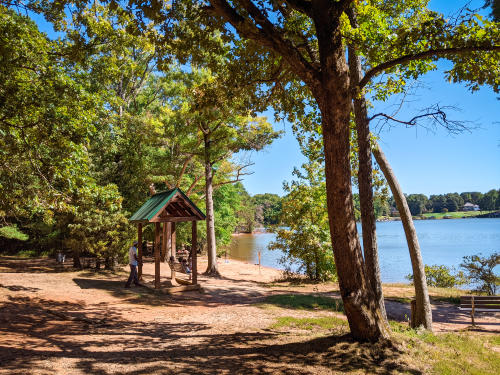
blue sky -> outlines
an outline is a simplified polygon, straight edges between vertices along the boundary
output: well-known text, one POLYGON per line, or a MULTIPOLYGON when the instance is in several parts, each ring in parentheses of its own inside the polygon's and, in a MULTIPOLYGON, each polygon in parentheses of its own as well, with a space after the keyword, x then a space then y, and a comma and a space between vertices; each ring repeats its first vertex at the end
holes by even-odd
MULTIPOLYGON (((419 110, 435 104, 455 107, 460 111, 450 111, 448 114, 451 119, 470 121, 475 129, 456 135, 451 135, 443 129, 438 128, 431 132, 420 127, 414 128, 407 128, 403 126, 384 127, 379 133, 381 146, 393 168, 405 193, 439 194, 450 192, 478 191, 485 192, 493 188, 500 189, 500 104, 499 95, 486 87, 472 94, 462 85, 449 83, 444 80, 444 71, 447 65, 446 61, 440 61, 438 70, 429 73, 420 80, 423 87, 418 89, 399 113, 398 118, 409 119, 419 110)), ((291 131, 291 125, 284 123, 274 124, 276 129, 286 130, 285 137, 274 142, 267 150, 254 154, 252 158, 255 164, 252 168, 255 174, 245 177, 244 185, 251 195, 268 192, 283 195, 282 181, 291 180, 293 168, 302 164, 305 160, 291 131)), ((456 1, 435 0, 430 2, 430 8, 448 15, 458 9, 466 2, 456 1)), ((376 103, 372 112, 392 112, 394 108, 394 103, 376 103)), ((482 5, 483 1, 473 1, 470 6, 477 8, 482 5)))

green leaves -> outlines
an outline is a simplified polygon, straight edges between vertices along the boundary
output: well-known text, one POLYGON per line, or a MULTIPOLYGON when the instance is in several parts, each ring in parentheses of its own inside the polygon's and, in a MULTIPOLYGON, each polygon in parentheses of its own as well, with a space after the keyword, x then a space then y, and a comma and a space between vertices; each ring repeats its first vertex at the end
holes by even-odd
POLYGON ((0 208, 7 216, 24 213, 39 209, 56 209, 65 203, 65 198, 86 172, 88 157, 87 149, 88 141, 94 130, 92 122, 95 118, 95 97, 86 90, 77 67, 61 59, 61 43, 49 41, 44 34, 40 33, 32 21, 0 6, 0 82, 0 127, 2 135, 0 139, 0 166, 0 208))

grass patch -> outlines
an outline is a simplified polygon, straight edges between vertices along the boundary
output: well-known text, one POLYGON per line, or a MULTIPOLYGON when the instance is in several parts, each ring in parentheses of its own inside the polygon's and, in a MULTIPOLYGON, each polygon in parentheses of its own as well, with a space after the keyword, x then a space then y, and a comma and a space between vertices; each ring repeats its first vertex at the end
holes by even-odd
POLYGON ((278 317, 277 322, 272 325, 271 328, 294 328, 307 330, 311 330, 319 328, 326 329, 333 329, 341 327, 347 327, 348 323, 344 320, 336 317, 328 317, 306 318, 284 317, 278 317))
MULTIPOLYGON (((410 303, 411 299, 414 298, 415 292, 414 286, 410 284, 396 283, 391 284, 383 284, 383 290, 385 298, 403 303, 410 303)), ((435 301, 441 301, 459 305, 460 300, 460 296, 469 294, 469 291, 455 288, 448 288, 428 287, 430 298, 435 301)))
POLYGON ((344 312, 343 304, 341 300, 337 299, 309 294, 282 294, 278 295, 267 296, 264 303, 287 308, 311 310, 329 310, 333 311, 344 312))
POLYGON ((450 303, 455 305, 459 305, 460 303, 460 297, 458 296, 430 296, 431 301, 432 300, 450 303))
POLYGON ((4 237, 8 239, 13 239, 21 241, 27 241, 29 238, 29 236, 18 229, 16 225, 11 225, 13 226, 8 226, 0 227, 0 237, 4 237))
POLYGON ((488 214, 494 212, 496 212, 496 210, 491 210, 493 211, 459 211, 455 212, 437 213, 427 213, 420 215, 422 217, 426 219, 432 218, 437 219, 443 219, 444 217, 449 218, 464 218, 462 217, 470 218, 475 217, 481 215, 488 214))
POLYGON ((500 373, 500 354, 491 349, 489 346, 496 346, 500 345, 500 338, 496 335, 477 335, 471 332, 435 334, 425 330, 417 330, 409 328, 407 324, 390 321, 391 328, 395 337, 409 349, 409 353, 415 362, 426 363, 431 364, 431 374, 446 375, 466 374, 475 375, 491 375, 500 373))
POLYGON ((411 302, 411 298, 407 297, 390 297, 386 299, 397 302, 404 304, 410 304, 411 302))

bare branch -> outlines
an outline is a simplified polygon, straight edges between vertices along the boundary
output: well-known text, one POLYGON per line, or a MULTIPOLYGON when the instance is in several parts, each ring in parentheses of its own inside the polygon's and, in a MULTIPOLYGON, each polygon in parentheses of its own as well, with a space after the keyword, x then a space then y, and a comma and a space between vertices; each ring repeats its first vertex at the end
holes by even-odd
POLYGON ((469 126, 467 121, 459 120, 453 120, 449 119, 445 111, 446 109, 451 110, 457 110, 457 108, 449 106, 441 107, 437 104, 434 106, 424 109, 421 114, 415 116, 409 120, 401 120, 393 116, 383 113, 378 113, 372 116, 367 120, 370 122, 377 118, 383 118, 384 124, 390 123, 390 121, 405 125, 409 127, 418 125, 421 119, 426 119, 430 120, 432 125, 436 126, 437 125, 442 127, 454 135, 464 131, 470 131, 471 127, 469 126))
POLYGON ((220 182, 216 184, 213 185, 214 188, 224 185, 229 184, 231 184, 242 181, 241 177, 244 176, 253 174, 255 172, 243 172, 244 169, 250 166, 254 165, 254 163, 250 163, 243 165, 239 166, 236 170, 236 177, 232 180, 220 182))
POLYGON ((500 46, 496 45, 485 45, 481 46, 476 46, 458 47, 438 49, 430 50, 418 53, 403 56, 383 63, 369 70, 362 79, 359 84, 359 91, 373 78, 380 73, 397 65, 404 65, 412 61, 425 59, 432 57, 443 57, 451 55, 460 55, 475 52, 487 52, 500 51, 500 46))

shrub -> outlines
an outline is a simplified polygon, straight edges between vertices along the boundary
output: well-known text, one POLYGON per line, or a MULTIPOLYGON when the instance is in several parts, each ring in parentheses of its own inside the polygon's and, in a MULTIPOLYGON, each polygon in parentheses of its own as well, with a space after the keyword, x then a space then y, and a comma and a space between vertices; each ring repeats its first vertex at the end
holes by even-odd
POLYGON ((495 295, 497 287, 500 283, 500 277, 493 271, 500 263, 500 253, 494 253, 487 257, 480 257, 481 254, 468 256, 463 257, 463 263, 461 263, 460 267, 466 270, 468 278, 472 281, 479 284, 477 290, 475 291, 489 295, 495 295))
MULTIPOLYGON (((463 272, 452 274, 455 269, 447 267, 443 265, 425 265, 425 273, 426 277, 427 285, 433 287, 437 287, 450 288, 466 284, 468 281, 463 272)), ((413 276, 414 275, 410 274, 405 277, 413 283, 413 276)))

